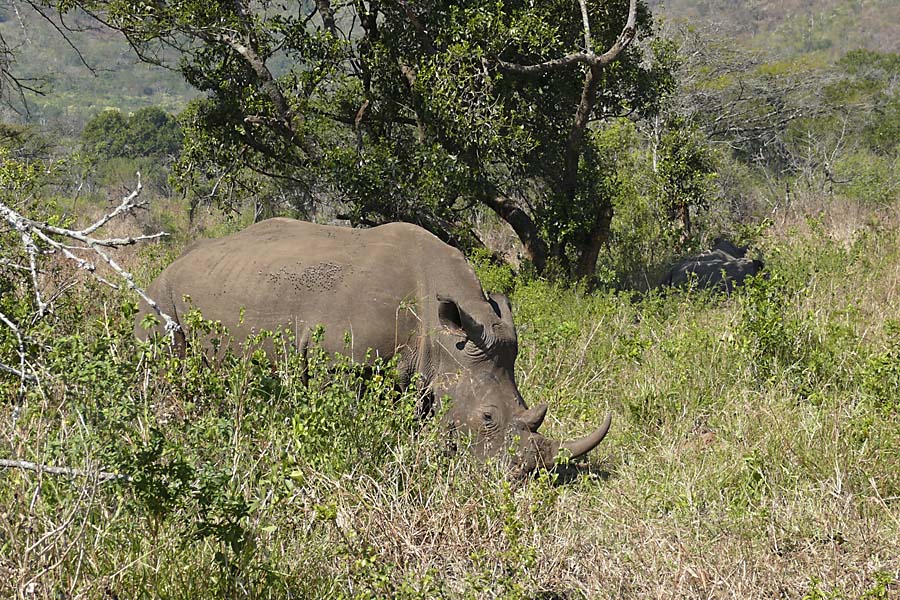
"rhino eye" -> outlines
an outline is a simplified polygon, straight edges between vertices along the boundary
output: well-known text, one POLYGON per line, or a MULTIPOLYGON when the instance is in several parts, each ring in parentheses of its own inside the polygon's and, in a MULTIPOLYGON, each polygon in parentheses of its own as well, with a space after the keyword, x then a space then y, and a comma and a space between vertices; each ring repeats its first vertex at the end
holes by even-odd
POLYGON ((482 419, 484 423, 489 425, 493 423, 494 421, 494 416, 493 412, 489 411, 484 411, 482 414, 482 419))

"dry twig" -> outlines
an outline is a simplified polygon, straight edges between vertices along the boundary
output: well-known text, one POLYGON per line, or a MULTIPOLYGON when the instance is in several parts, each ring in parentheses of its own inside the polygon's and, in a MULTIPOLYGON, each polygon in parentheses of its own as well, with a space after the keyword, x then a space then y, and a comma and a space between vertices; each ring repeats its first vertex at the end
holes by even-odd
POLYGON ((67 475, 79 477, 95 478, 100 481, 118 480, 131 481, 131 476, 116 473, 101 471, 93 471, 63 467, 45 465, 28 461, 3 459, 0 459, 0 468, 11 468, 34 471, 40 473, 48 473, 58 475, 67 475))
MULTIPOLYGON (((0 220, 5 221, 19 236, 27 258, 27 265, 15 265, 17 269, 28 271, 37 308, 36 320, 42 319, 51 309, 52 299, 45 299, 42 293, 41 278, 42 272, 38 267, 39 259, 45 255, 58 254, 73 262, 78 269, 87 271, 100 281, 108 285, 115 286, 97 274, 95 262, 78 254, 88 252, 104 261, 123 281, 163 319, 166 332, 171 335, 180 328, 177 322, 168 314, 134 282, 133 275, 116 262, 106 249, 132 245, 138 242, 156 240, 169 235, 165 233, 118 238, 108 238, 94 237, 95 233, 111 221, 144 205, 139 199, 142 188, 139 172, 136 189, 125 197, 115 209, 83 229, 70 229, 31 219, 0 200, 0 220)), ((7 316, 0 314, 0 322, 12 331, 17 340, 18 368, 0 363, 0 371, 11 373, 20 379, 20 392, 24 391, 25 384, 36 381, 36 375, 27 368, 25 347, 19 327, 7 316)))

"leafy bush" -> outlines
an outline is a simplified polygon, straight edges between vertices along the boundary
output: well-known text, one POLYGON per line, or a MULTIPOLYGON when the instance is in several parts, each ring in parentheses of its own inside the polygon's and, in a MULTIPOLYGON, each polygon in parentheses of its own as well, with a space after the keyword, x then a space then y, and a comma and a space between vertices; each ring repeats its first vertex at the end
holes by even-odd
POLYGON ((874 353, 862 364, 859 374, 859 382, 864 391, 878 408, 894 414, 900 414, 900 322, 894 321, 888 321, 885 325, 884 337, 887 346, 882 350, 874 353))
POLYGON ((799 366, 807 355, 805 322, 797 314, 793 304, 797 293, 781 275, 777 273, 768 278, 759 276, 748 279, 740 289, 738 297, 741 306, 740 337, 738 343, 754 364, 763 378, 768 378, 799 366))
POLYGON ((123 115, 121 111, 113 109, 105 110, 86 123, 82 135, 82 143, 84 151, 98 160, 109 160, 115 158, 150 158, 174 160, 179 155, 182 145, 182 135, 180 127, 174 116, 155 106, 140 109, 129 115, 123 115))

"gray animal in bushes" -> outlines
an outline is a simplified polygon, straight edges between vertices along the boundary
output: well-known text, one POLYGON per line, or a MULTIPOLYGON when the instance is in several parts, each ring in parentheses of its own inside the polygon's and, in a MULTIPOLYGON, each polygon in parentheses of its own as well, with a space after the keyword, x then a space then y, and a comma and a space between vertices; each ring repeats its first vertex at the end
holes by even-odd
MULTIPOLYGON (((450 429, 470 439, 476 456, 509 458, 511 476, 524 476, 539 467, 553 465, 560 452, 578 458, 598 445, 609 431, 610 417, 596 430, 576 440, 559 442, 537 432, 548 410, 544 403, 528 408, 517 387, 513 371, 519 347, 510 302, 503 294, 486 294, 463 254, 417 226, 399 222, 361 230, 277 218, 257 223, 232 236, 196 243, 159 275, 147 292, 184 328, 183 315, 193 307, 200 310, 204 318, 221 321, 238 341, 256 331, 281 329, 295 332, 299 352, 305 353, 311 343, 311 332, 324 325, 322 348, 362 362, 377 356, 386 358, 398 355, 399 385, 407 388, 414 380, 421 389, 426 413, 439 412, 450 429), (449 407, 439 404, 449 398, 449 407)), ((135 324, 138 336, 146 338, 153 330, 142 327, 143 318, 153 310, 143 303, 135 324)), ((176 344, 184 347, 184 332, 176 332, 176 344)))

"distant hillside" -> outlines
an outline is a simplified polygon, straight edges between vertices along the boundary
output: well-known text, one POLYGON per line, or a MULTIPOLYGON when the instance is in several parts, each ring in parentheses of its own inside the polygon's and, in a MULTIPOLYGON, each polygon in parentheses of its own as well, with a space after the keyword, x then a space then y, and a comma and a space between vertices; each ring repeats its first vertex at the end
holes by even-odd
POLYGON ((31 79, 29 86, 43 82, 44 96, 27 95, 28 115, 19 115, 5 107, 0 119, 7 121, 27 120, 67 132, 80 132, 85 121, 105 108, 112 106, 128 113, 145 106, 159 106, 170 111, 178 111, 195 93, 177 73, 144 64, 137 59, 121 35, 103 27, 87 16, 66 19, 62 24, 55 18, 58 26, 65 31, 71 46, 53 25, 27 6, 6 5, 0 8, 0 34, 14 53, 15 61, 10 69, 19 79, 31 79), (73 46, 79 50, 84 60, 79 57, 73 46))
MULTIPOLYGON (((196 93, 176 73, 141 63, 120 35, 102 27, 87 16, 69 17, 59 25, 93 70, 87 68, 74 50, 51 24, 26 5, 10 4, 0 7, 0 34, 15 54, 13 72, 22 79, 34 78, 45 81, 45 96, 28 97, 28 120, 62 132, 78 133, 86 120, 106 107, 115 107, 127 112, 153 105, 176 112, 196 93)), ((661 23, 690 23, 736 40, 739 45, 756 49, 769 48, 777 54, 791 55, 813 53, 832 60, 853 49, 864 48, 886 52, 900 52, 900 0, 647 0, 661 23)), ((0 117, 1 121, 21 121, 25 117, 3 107, 0 117)))
POLYGON ((741 44, 757 48, 767 47, 779 54, 821 53, 832 58, 840 56, 849 50, 863 48, 885 52, 900 52, 900 1, 895 0, 648 0, 656 14, 676 22, 687 22, 698 25, 719 28, 724 33, 734 36, 741 44))

